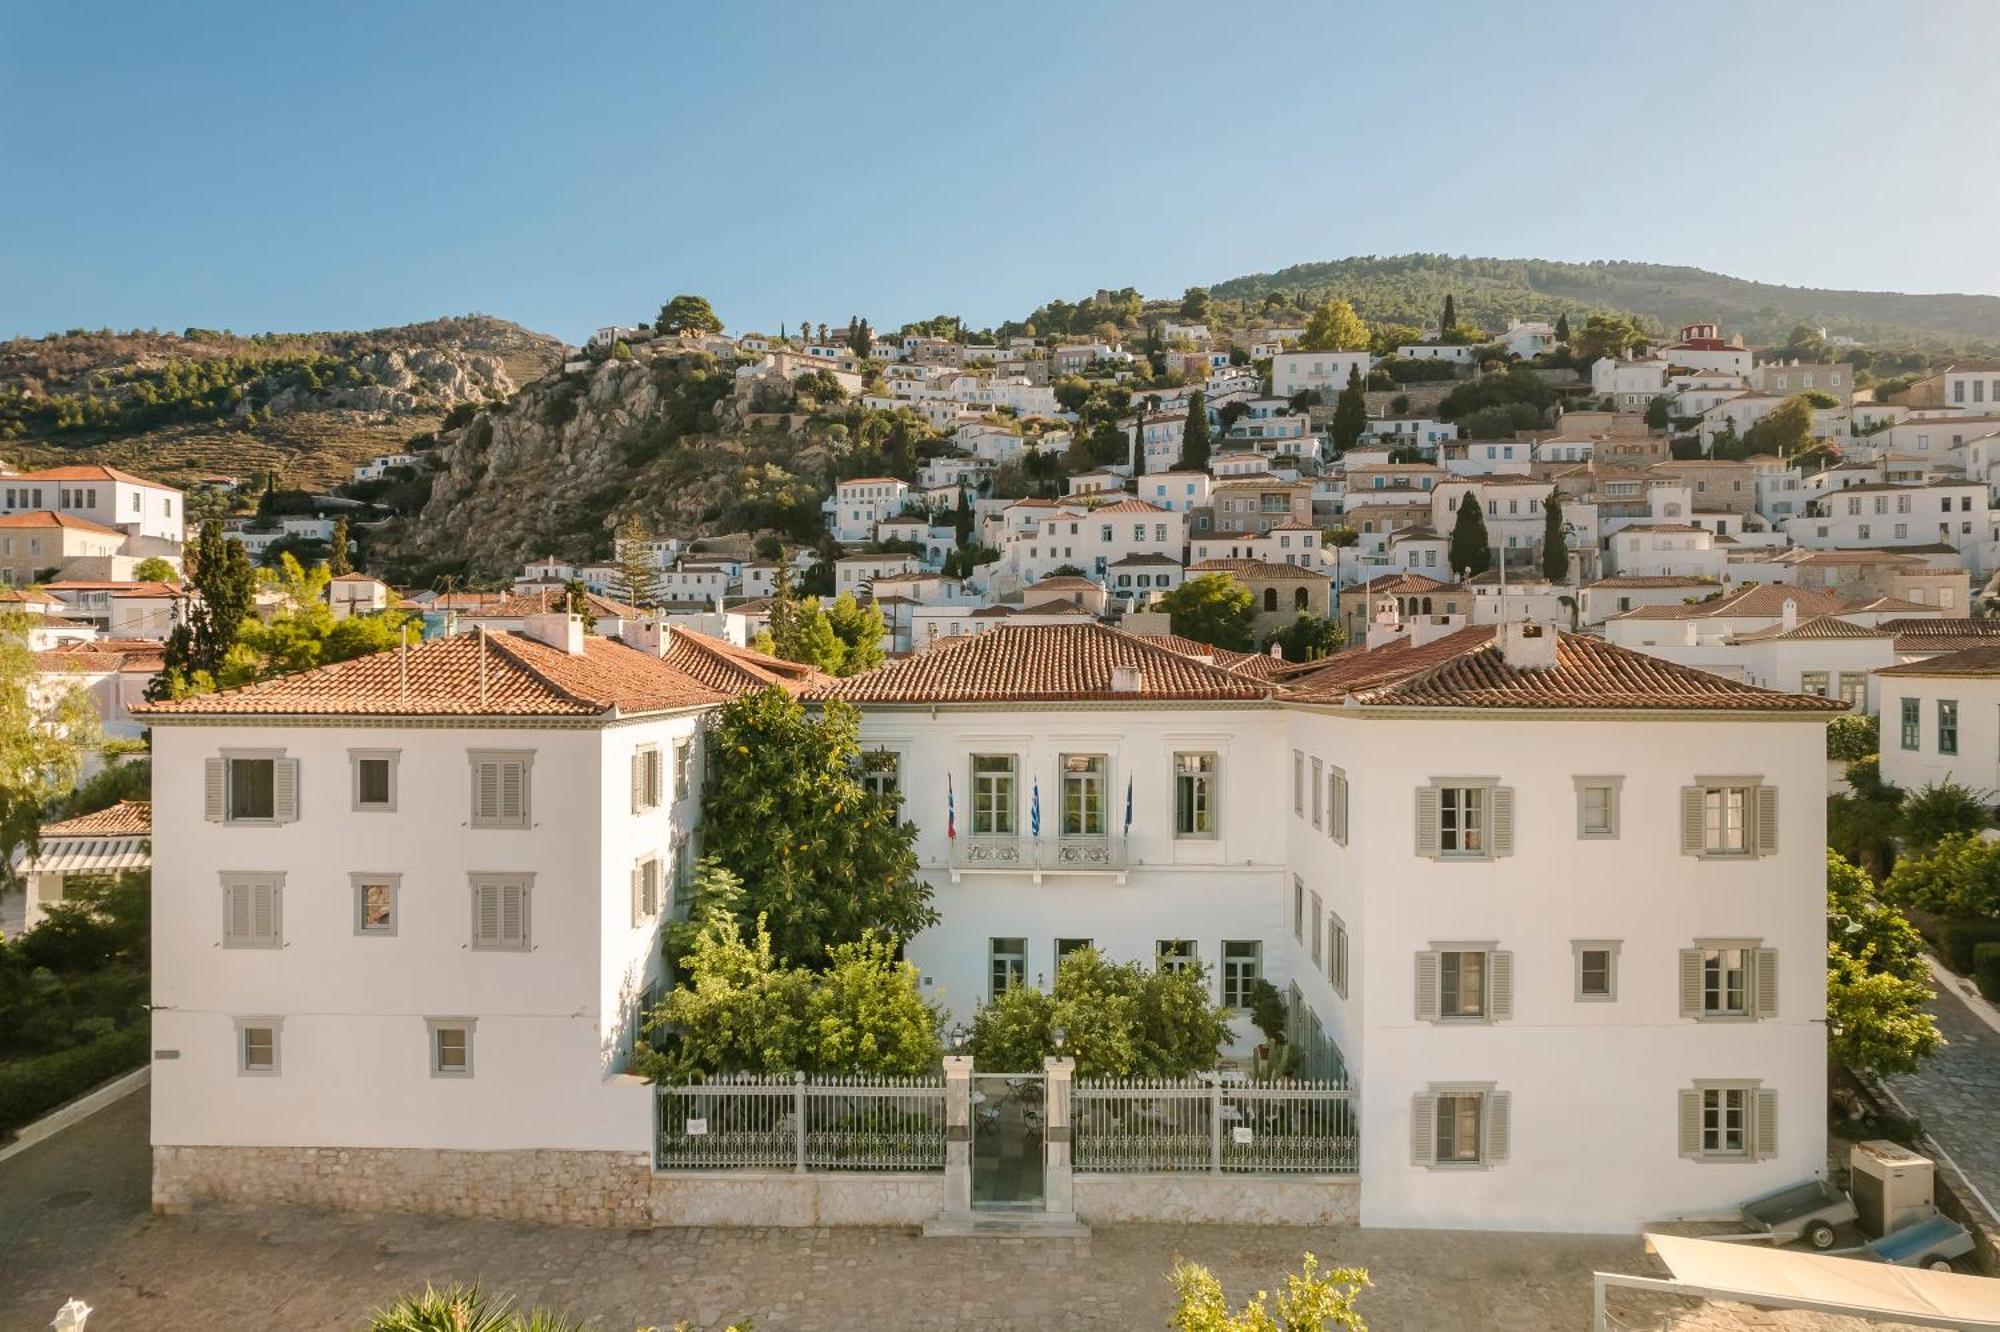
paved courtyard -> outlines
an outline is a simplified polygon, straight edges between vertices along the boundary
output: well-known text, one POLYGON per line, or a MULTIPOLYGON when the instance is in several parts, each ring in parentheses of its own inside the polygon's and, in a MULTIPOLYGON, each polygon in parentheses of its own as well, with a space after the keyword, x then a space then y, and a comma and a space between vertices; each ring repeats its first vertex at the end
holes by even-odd
MULTIPOLYGON (((1087 1241, 927 1241, 905 1231, 604 1231, 394 1216, 360 1217, 293 1209, 203 1209, 188 1217, 154 1218, 147 1209, 147 1100, 140 1094, 0 1165, 0 1329, 43 1327, 63 1299, 75 1294, 97 1308, 92 1329, 284 1328, 288 1332, 363 1328, 367 1310, 427 1282, 470 1281, 597 1320, 604 1332, 692 1319, 705 1329, 751 1314, 760 1332, 1163 1328, 1167 1311, 1166 1272, 1178 1254, 1209 1264, 1236 1297, 1271 1283, 1308 1248, 1330 1263, 1364 1265, 1376 1279, 1363 1307, 1375 1332, 1433 1329, 1560 1332, 1589 1327, 1590 1270, 1649 1271, 1634 1239, 1397 1231, 1311 1231, 1240 1227, 1103 1227, 1087 1241)), ((1829 1332, 1861 1327, 1847 1320, 1671 1302, 1644 1305, 1618 1296, 1618 1327, 1696 1332, 1829 1332)))
POLYGON ((1934 967, 1938 978, 1930 1008, 1949 1044, 1917 1073, 1888 1080, 1896 1095, 1960 1167, 1992 1205, 2000 1208, 2000 1033, 1983 1021, 1957 989, 1970 984, 1934 967))

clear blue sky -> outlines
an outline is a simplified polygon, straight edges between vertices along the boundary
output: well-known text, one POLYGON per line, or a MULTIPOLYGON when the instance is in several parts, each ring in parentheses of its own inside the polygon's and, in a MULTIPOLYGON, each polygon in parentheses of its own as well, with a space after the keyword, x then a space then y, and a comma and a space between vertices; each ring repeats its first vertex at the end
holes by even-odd
POLYGON ((0 0, 0 336, 73 327, 363 328, 478 310, 577 340, 598 324, 637 321, 679 290, 707 294, 734 330, 865 315, 881 326, 948 310, 984 325, 1107 285, 1157 294, 1301 261, 1409 251, 1688 263, 1761 280, 1807 285, 2000 293, 2000 3, 1683 3, 1179 4, 768 4, 82 3, 0 0))

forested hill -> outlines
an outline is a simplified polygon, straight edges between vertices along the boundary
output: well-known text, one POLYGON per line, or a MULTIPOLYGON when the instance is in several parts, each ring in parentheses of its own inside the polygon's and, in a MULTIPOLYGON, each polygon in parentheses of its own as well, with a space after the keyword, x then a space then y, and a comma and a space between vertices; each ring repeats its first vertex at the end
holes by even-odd
POLYGON ((431 431, 451 411, 501 401, 557 365, 563 343, 497 318, 474 315, 369 331, 240 335, 220 330, 82 330, 0 342, 0 459, 19 467, 88 462, 109 464, 186 486, 214 474, 250 481, 273 472, 282 486, 322 487, 348 478, 355 463, 431 431))
POLYGON ((1370 256, 1296 265, 1271 273, 1233 278, 1208 288, 1214 297, 1256 303, 1273 292, 1307 308, 1325 299, 1344 297, 1364 319, 1420 326, 1435 322, 1447 293, 1455 297, 1458 316, 1493 330, 1504 329, 1509 318, 1529 319, 1606 310, 1636 314, 1667 330, 1689 322, 1714 320, 1752 343, 1782 343, 1796 324, 1824 325, 1829 333, 1871 342, 1972 350, 2000 348, 2000 296, 1849 291, 1782 286, 1745 280, 1692 267, 1619 261, 1569 263, 1532 259, 1461 258, 1444 255, 1414 254, 1388 257, 1370 256))

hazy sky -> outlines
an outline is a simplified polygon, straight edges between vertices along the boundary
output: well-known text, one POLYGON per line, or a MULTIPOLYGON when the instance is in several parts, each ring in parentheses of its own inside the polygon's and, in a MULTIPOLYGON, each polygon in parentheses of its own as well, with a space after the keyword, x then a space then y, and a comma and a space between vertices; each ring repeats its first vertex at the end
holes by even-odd
POLYGON ((95 3, 0 0, 0 336, 75 327, 365 328, 478 310, 578 340, 596 325, 647 318, 675 291, 706 293, 734 330, 865 315, 881 326, 948 310, 983 325, 1106 285, 1157 294, 1301 261, 1405 251, 1674 262, 1796 285, 2000 293, 2000 2, 1828 2, 1252 4, 757 4, 95 3))

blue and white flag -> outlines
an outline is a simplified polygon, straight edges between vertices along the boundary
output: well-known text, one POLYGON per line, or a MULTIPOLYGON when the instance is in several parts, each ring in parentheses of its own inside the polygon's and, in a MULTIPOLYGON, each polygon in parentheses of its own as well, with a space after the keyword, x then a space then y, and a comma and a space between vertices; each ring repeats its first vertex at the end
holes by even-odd
POLYGON ((1030 814, 1031 830, 1031 836, 1038 838, 1040 834, 1041 818, 1041 805, 1039 791, 1039 782, 1038 777, 1034 781, 1032 789, 1030 814))
POLYGON ((955 803, 955 797, 951 777, 948 772, 947 783, 947 832, 948 840, 955 840, 956 836, 955 803))

